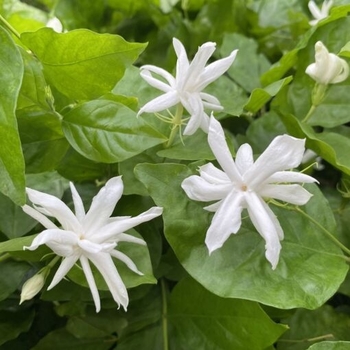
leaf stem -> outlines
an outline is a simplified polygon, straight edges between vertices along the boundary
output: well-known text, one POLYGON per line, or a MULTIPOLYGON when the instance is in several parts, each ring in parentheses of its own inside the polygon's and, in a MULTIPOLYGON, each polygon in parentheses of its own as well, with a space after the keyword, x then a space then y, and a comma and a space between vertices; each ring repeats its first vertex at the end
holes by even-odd
POLYGON ((182 124, 183 108, 182 104, 179 103, 177 106, 175 115, 173 119, 173 126, 167 143, 166 144, 166 148, 170 147, 172 144, 175 138, 177 131, 177 130, 181 125, 182 124))
POLYGON ((20 35, 12 25, 1 15, 0 16, 0 22, 11 32, 19 39, 20 39, 20 35))
POLYGON ((315 105, 312 105, 304 119, 301 121, 304 123, 306 123, 313 113, 315 111, 316 107, 315 105))
POLYGON ((169 350, 168 343, 168 333, 167 314, 167 289, 166 284, 164 279, 163 277, 160 281, 161 285, 162 303, 162 322, 163 338, 164 350, 169 350))
POLYGON ((344 245, 325 228, 316 220, 310 216, 298 207, 294 207, 294 210, 298 212, 308 219, 309 220, 315 225, 323 231, 339 248, 344 252, 350 256, 350 249, 349 249, 344 245))

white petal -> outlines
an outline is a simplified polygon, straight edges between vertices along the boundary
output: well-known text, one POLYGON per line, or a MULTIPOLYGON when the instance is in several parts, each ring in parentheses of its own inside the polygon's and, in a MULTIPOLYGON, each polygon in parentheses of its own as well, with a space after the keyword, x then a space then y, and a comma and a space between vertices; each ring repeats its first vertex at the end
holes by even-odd
POLYGON ((161 215, 163 211, 163 209, 159 207, 153 207, 145 212, 135 217, 110 223, 101 228, 99 234, 93 237, 95 243, 100 243, 116 239, 118 235, 144 222, 150 221, 150 220, 161 215))
POLYGON ((242 144, 237 151, 236 156, 235 162, 238 169, 241 174, 244 175, 244 173, 248 171, 253 164, 254 162, 253 156, 253 152, 251 146, 248 144, 242 144))
MULTIPOLYGON (((164 78, 169 84, 172 88, 175 88, 175 79, 170 73, 163 69, 153 65, 145 65, 140 68, 141 70, 141 72, 146 71, 155 73, 164 78)), ((143 77, 144 77, 142 74, 140 75, 143 77)))
POLYGON ((219 100, 214 96, 210 94, 204 92, 200 92, 200 96, 202 100, 206 102, 210 105, 215 105, 213 106, 221 107, 222 110, 222 107, 219 100))
POLYGON ((99 312, 101 308, 101 304, 99 294, 91 268, 88 260, 83 254, 80 258, 81 265, 87 281, 93 298, 97 314, 99 312))
POLYGON ((235 60, 238 50, 235 50, 231 52, 231 53, 228 57, 224 58, 223 58, 212 63, 207 66, 202 73, 199 79, 199 84, 195 87, 199 90, 201 90, 217 79, 227 71, 235 60))
POLYGON ((296 205, 303 205, 307 203, 312 196, 312 194, 310 193, 301 186, 296 184, 289 185, 266 185, 259 191, 259 195, 265 198, 272 198, 296 205))
POLYGON ((49 290, 56 286, 65 276, 70 270, 74 265, 79 258, 79 255, 74 255, 70 256, 63 259, 57 271, 56 272, 52 281, 48 287, 47 290, 49 290))
POLYGON ((228 238, 232 233, 236 233, 239 229, 241 225, 241 213, 243 209, 243 202, 244 198, 241 192, 232 191, 221 203, 213 218, 210 226, 207 232, 205 242, 208 248, 210 254, 215 250, 221 247, 228 238))
POLYGON ((55 254, 64 257, 69 256, 73 254, 78 241, 78 237, 75 233, 71 231, 67 231, 59 229, 49 229, 45 230, 35 237, 32 243, 29 247, 23 247, 29 250, 36 250, 39 246, 44 244, 48 246, 55 254))
POLYGON ((75 215, 81 224, 85 216, 85 211, 83 203, 81 198, 72 182, 70 182, 70 187, 72 195, 75 211, 75 215))
POLYGON ((150 85, 164 92, 168 92, 172 90, 174 89, 167 84, 153 77, 150 71, 146 70, 142 70, 140 74, 143 79, 150 85))
POLYGON ((221 204, 223 200, 221 200, 208 206, 203 207, 203 209, 204 209, 211 212, 215 212, 219 209, 221 204))
POLYGON ((79 246, 83 251, 96 254, 102 251, 108 251, 115 248, 116 244, 117 243, 111 243, 97 244, 88 240, 84 239, 82 239, 78 241, 78 244, 79 246))
POLYGON ((200 176, 208 182, 214 184, 221 184, 232 183, 226 174, 226 173, 221 170, 217 168, 211 163, 208 163, 198 168, 200 169, 199 170, 200 176))
POLYGON ((114 250, 110 252, 110 255, 125 263, 129 269, 138 274, 139 275, 143 275, 143 273, 138 270, 134 262, 125 254, 119 251, 115 250, 114 250))
POLYGON ((297 167, 301 161, 304 153, 305 147, 304 148, 305 140, 303 139, 298 139, 285 134, 281 136, 277 136, 244 175, 244 180, 252 190, 253 189, 258 186, 273 174, 278 171, 297 167))
POLYGON ((227 196, 232 189, 232 183, 220 184, 213 184, 208 182, 200 176, 193 175, 187 178, 182 182, 181 186, 186 193, 189 198, 193 200, 205 202, 208 201, 220 200, 227 196))
POLYGON ((54 217, 60 222, 62 226, 65 230, 78 232, 81 228, 79 221, 66 204, 56 197, 51 195, 28 188, 26 188, 27 194, 31 202, 35 205, 35 209, 45 215, 54 217))
POLYGON ((277 265, 279 260, 279 256, 281 248, 280 239, 283 239, 283 231, 276 217, 272 211, 264 201, 258 196, 253 192, 246 192, 246 196, 247 207, 248 213, 253 224, 259 233, 264 239, 266 243, 265 246, 266 251, 265 255, 267 259, 271 264, 273 269, 275 269, 277 265))
POLYGON ((314 183, 314 182, 318 183, 318 181, 314 178, 308 175, 301 173, 293 171, 281 171, 273 174, 267 179, 266 178, 266 183, 270 183, 289 182, 310 183, 314 183))
POLYGON ((316 4, 313 0, 311 0, 308 2, 308 6, 310 11, 312 15, 315 19, 322 19, 322 14, 320 10, 316 4))
POLYGON ((119 307, 121 304, 126 312, 129 300, 127 291, 125 286, 111 258, 110 254, 106 253, 101 253, 97 254, 91 254, 85 255, 96 267, 99 271, 103 277, 114 299, 117 303, 119 307))
POLYGON ((145 112, 148 113, 160 112, 170 108, 171 107, 177 105, 180 101, 180 97, 179 97, 177 92, 175 91, 171 91, 169 92, 164 94, 160 96, 159 96, 145 104, 139 111, 137 115, 138 116, 145 112))
POLYGON ((202 121, 202 118, 205 118, 204 114, 203 105, 201 100, 199 94, 195 93, 197 94, 187 94, 186 98, 181 97, 181 102, 185 109, 189 112, 191 116, 189 120, 183 133, 185 135, 191 135, 195 133, 201 125, 202 121))
POLYGON ((91 206, 89 210, 86 214, 83 224, 84 234, 85 232, 86 237, 91 237, 100 227, 104 225, 112 214, 115 207, 117 203, 121 197, 123 192, 123 183, 120 175, 119 177, 114 177, 107 181, 107 183, 100 190, 97 195, 93 198, 91 206))
POLYGON ((185 48, 179 40, 175 38, 173 38, 173 46, 176 54, 178 58, 176 66, 176 80, 177 88, 182 89, 184 86, 188 72, 189 67, 190 65, 185 48))
POLYGON ((242 179, 240 174, 234 162, 226 142, 224 132, 222 128, 220 123, 211 115, 210 121, 208 137, 208 142, 217 160, 229 178, 235 183, 239 185, 242 184, 242 179))
POLYGON ((117 244, 119 242, 127 242, 131 243, 138 244, 145 246, 147 245, 145 241, 144 240, 126 233, 121 233, 117 235, 116 240, 117 244))
POLYGON ((23 205, 22 208, 24 212, 36 220, 46 228, 48 229, 52 229, 59 228, 45 216, 41 213, 33 208, 27 205, 23 205))

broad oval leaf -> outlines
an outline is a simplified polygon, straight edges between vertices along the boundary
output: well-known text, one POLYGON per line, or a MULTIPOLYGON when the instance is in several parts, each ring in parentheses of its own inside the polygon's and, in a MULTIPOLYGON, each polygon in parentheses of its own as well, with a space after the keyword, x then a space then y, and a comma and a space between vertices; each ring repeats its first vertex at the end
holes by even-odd
MULTIPOLYGON (((286 239, 282 242, 282 248, 279 265, 273 271, 265 258, 264 241, 255 230, 248 218, 243 220, 243 224, 238 234, 230 236, 222 248, 209 255, 204 242, 206 232, 210 224, 211 215, 203 209, 203 203, 190 201, 181 188, 181 182, 193 173, 185 166, 177 164, 159 164, 155 165, 141 164, 135 168, 136 175, 145 185, 157 205, 164 208, 163 216, 166 237, 184 268, 200 283, 206 288, 219 296, 252 300, 283 309, 301 307, 312 309, 319 307, 336 292, 345 277, 348 270, 343 254, 316 226, 299 213, 278 208, 274 209, 284 230, 286 239)), ((335 221, 328 204, 316 186, 307 187, 315 195, 302 209, 332 233, 336 228, 335 221)))
POLYGON ((63 121, 63 130, 66 137, 74 149, 87 158, 96 162, 111 163, 122 161, 140 153, 145 150, 154 146, 165 142, 166 138, 151 127, 141 118, 137 118, 135 112, 126 106, 120 103, 110 100, 100 99, 83 103, 66 114, 63 121))
POLYGON ((346 341, 327 341, 323 342, 315 344, 308 348, 308 350, 350 350, 350 342, 346 341))
POLYGON ((23 205, 25 201, 25 191, 24 162, 15 114, 15 110, 23 74, 23 62, 19 51, 8 33, 0 26, 0 68, 6 67, 6 69, 0 69, 0 137, 1 141, 0 154, 0 191, 11 198, 16 204, 23 205))
POLYGON ((34 52, 43 65, 45 75, 49 83, 53 85, 62 93, 72 99, 82 100, 95 98, 111 91, 117 82, 121 79, 127 66, 131 65, 137 58, 147 45, 138 43, 129 43, 119 36, 110 34, 100 34, 84 29, 73 30, 67 33, 57 33, 49 28, 43 28, 35 32, 29 32, 21 34, 21 41, 34 52))

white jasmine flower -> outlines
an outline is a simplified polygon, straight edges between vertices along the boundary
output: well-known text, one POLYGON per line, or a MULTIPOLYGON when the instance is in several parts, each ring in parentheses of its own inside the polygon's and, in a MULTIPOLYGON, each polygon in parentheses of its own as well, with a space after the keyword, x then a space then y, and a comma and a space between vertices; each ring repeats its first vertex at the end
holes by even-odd
POLYGON ((209 144, 216 158, 223 170, 218 169, 211 162, 199 168, 200 176, 191 176, 182 182, 182 187, 190 199, 201 201, 218 201, 204 208, 215 213, 210 226, 207 232, 205 241, 210 253, 222 246, 232 233, 237 233, 241 225, 241 214, 243 209, 247 209, 250 218, 256 229, 266 242, 266 257, 274 270, 277 265, 281 247, 280 242, 283 238, 283 231, 278 220, 273 212, 265 202, 263 198, 272 198, 297 205, 302 205, 308 202, 312 195, 300 185, 294 184, 284 184, 288 182, 297 182, 306 183, 317 182, 314 178, 304 174, 284 170, 293 168, 299 165, 303 157, 305 140, 297 139, 287 135, 277 136, 254 163, 252 150, 249 144, 244 144, 238 149, 235 162, 233 159, 225 140, 224 133, 220 123, 211 116, 208 137, 209 144))
POLYGON ((349 72, 349 67, 347 63, 344 59, 339 58, 336 54, 330 53, 321 41, 318 41, 315 45, 315 63, 310 64, 306 69, 306 73, 319 84, 325 85, 338 83, 343 81, 348 78, 349 72))
POLYGON ((58 33, 62 33, 63 29, 63 26, 60 20, 56 17, 51 17, 46 24, 46 27, 51 28, 56 32, 58 33))
POLYGON ((169 73, 163 69, 153 65, 146 65, 141 67, 141 76, 152 86, 164 92, 164 94, 152 100, 143 106, 138 113, 139 115, 145 112, 150 113, 159 112, 181 103, 190 115, 190 118, 184 131, 184 135, 191 135, 199 128, 208 133, 209 117, 205 112, 203 108, 208 108, 212 111, 219 111, 223 109, 218 99, 212 95, 202 92, 203 89, 227 71, 235 59, 238 50, 235 50, 227 57, 205 66, 207 62, 215 50, 216 44, 212 42, 208 42, 200 46, 192 62, 189 62, 185 49, 181 42, 177 39, 173 37, 173 45, 177 56, 176 77, 174 77, 169 73), (154 77, 152 73, 160 76, 165 79, 167 83, 154 77))
POLYGON ((27 188, 27 194, 34 208, 27 205, 22 207, 25 212, 43 225, 46 229, 35 237, 30 247, 23 247, 32 251, 45 244, 57 255, 64 258, 47 290, 51 289, 60 282, 74 265, 79 260, 91 291, 96 308, 96 312, 100 311, 100 300, 98 290, 92 272, 89 261, 97 268, 103 277, 112 295, 118 306, 122 305, 126 311, 128 303, 128 294, 125 286, 113 262, 113 258, 117 258, 126 264, 135 273, 142 275, 130 258, 123 253, 115 249, 121 241, 147 245, 143 240, 130 235, 124 232, 142 223, 150 220, 162 214, 162 208, 154 207, 135 217, 110 217, 116 204, 122 195, 123 185, 121 177, 111 178, 93 199, 90 209, 86 214, 82 200, 74 186, 70 183, 74 206, 75 214, 71 211, 69 207, 59 199, 51 195, 27 188), (45 216, 55 217, 62 227, 60 228, 45 216))
POLYGON ((333 5, 333 1, 331 0, 325 0, 322 4, 321 9, 317 6, 314 0, 310 0, 308 3, 308 6, 311 13, 314 18, 314 20, 309 21, 309 24, 313 26, 314 25, 315 25, 321 20, 327 17, 328 17, 330 9, 333 5))

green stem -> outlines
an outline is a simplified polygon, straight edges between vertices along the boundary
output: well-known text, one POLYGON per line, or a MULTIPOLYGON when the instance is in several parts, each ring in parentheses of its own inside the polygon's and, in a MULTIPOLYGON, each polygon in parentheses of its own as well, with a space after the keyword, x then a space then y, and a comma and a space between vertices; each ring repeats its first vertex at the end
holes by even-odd
POLYGON ((315 105, 312 105, 304 119, 301 121, 304 123, 306 123, 313 113, 315 111, 316 107, 315 105))
POLYGON ((19 39, 20 39, 20 35, 15 29, 4 17, 0 15, 0 22, 9 30, 19 39))
POLYGON ((162 304, 162 322, 163 338, 164 350, 169 350, 168 343, 168 333, 167 314, 167 290, 164 278, 162 278, 160 282, 161 284, 162 304))
POLYGON ((168 140, 166 144, 166 148, 167 148, 171 146, 175 138, 177 131, 178 127, 182 124, 183 106, 180 104, 177 105, 177 106, 175 115, 173 121, 173 126, 168 140))
POLYGON ((316 220, 310 216, 298 207, 295 207, 294 210, 298 212, 308 219, 309 220, 315 225, 319 228, 344 252, 349 255, 350 255, 350 249, 349 249, 344 245, 336 238, 325 228, 316 220))
POLYGON ((56 256, 47 266, 48 267, 51 269, 57 262, 60 258, 60 256, 56 256))

